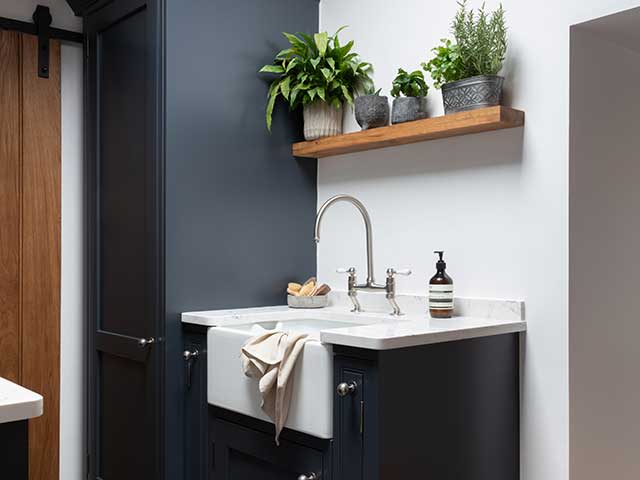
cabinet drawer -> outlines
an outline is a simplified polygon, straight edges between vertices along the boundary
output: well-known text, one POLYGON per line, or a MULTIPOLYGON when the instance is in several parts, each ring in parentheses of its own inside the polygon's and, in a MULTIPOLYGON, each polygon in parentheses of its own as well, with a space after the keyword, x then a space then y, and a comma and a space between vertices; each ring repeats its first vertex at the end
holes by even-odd
POLYGON ((301 475, 311 476, 312 472, 319 479, 329 478, 324 473, 325 456, 323 452, 307 446, 281 439, 279 447, 275 444, 274 435, 266 433, 216 418, 214 422, 215 444, 216 480, 248 480, 253 478, 263 480, 296 480, 301 475))

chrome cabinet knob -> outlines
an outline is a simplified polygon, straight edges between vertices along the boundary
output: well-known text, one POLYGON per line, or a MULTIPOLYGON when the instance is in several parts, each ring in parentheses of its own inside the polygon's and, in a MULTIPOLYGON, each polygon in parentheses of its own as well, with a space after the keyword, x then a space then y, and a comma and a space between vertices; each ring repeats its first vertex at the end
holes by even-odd
POLYGON ((155 343, 155 338, 151 337, 149 338, 143 338, 139 339, 138 344, 139 347, 144 349, 145 348, 155 343))
POLYGON ((341 397, 345 397, 349 395, 351 395, 356 392, 357 388, 357 384, 354 382, 342 382, 344 383, 340 383, 337 387, 337 394, 341 397))
POLYGON ((298 480, 318 480, 319 477, 314 473, 313 472, 309 474, 301 474, 298 478, 298 480))
POLYGON ((183 358, 185 362, 186 373, 185 371, 186 383, 187 389, 191 389, 192 382, 192 378, 193 364, 199 357, 200 353, 196 348, 192 350, 185 350, 183 353, 183 358))
POLYGON ((194 351, 186 350, 183 353, 183 357, 185 361, 190 361, 198 357, 200 352, 196 349, 192 350, 194 351))

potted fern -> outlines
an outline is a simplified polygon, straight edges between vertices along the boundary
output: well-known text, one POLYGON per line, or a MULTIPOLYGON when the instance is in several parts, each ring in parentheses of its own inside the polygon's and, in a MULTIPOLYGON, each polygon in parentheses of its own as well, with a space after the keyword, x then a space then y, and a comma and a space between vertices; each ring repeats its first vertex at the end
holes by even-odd
POLYGON ((306 140, 313 140, 342 133, 343 106, 345 102, 353 106, 353 97, 371 87, 372 83, 371 77, 372 67, 370 63, 360 61, 358 54, 352 52, 354 41, 341 45, 338 36, 343 27, 330 37, 327 32, 317 33, 312 36, 302 33, 295 34, 283 33, 291 46, 276 55, 273 64, 265 65, 259 72, 279 75, 270 85, 266 110, 266 127, 271 130, 273 110, 277 99, 281 97, 289 106, 291 111, 303 107, 304 135, 306 140))
POLYGON ((419 70, 410 73, 400 68, 396 77, 393 81, 391 94, 394 98, 392 110, 392 123, 395 124, 411 121, 427 117, 426 101, 426 97, 429 88, 424 79, 423 73, 419 70))
POLYGON ((493 106, 501 104, 504 78, 498 75, 502 68, 507 48, 507 31, 504 12, 502 5, 490 15, 485 9, 484 3, 477 14, 471 9, 467 9, 466 0, 463 0, 452 24, 452 32, 455 39, 455 43, 448 39, 443 39, 440 45, 432 50, 434 56, 429 62, 421 64, 425 70, 430 73, 436 87, 442 90, 445 114, 493 106))

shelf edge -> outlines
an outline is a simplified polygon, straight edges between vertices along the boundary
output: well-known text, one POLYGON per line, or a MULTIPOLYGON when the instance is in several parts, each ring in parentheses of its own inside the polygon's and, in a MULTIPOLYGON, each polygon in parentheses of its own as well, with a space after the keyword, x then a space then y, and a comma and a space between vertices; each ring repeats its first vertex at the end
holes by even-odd
POLYGON ((525 115, 524 111, 502 106, 497 106, 425 119, 363 131, 349 133, 342 135, 293 144, 292 148, 293 156, 301 158, 323 158, 329 156, 339 155, 439 139, 510 128, 516 128, 524 125, 525 115))

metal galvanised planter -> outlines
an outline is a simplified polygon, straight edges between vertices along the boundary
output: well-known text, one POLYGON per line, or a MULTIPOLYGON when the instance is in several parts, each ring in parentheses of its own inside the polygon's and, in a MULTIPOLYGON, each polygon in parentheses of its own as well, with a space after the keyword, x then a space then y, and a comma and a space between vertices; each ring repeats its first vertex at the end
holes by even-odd
POLYGON ((505 78, 495 75, 481 75, 442 85, 442 91, 445 114, 453 113, 483 108, 500 105, 502 101, 503 83, 505 78))

